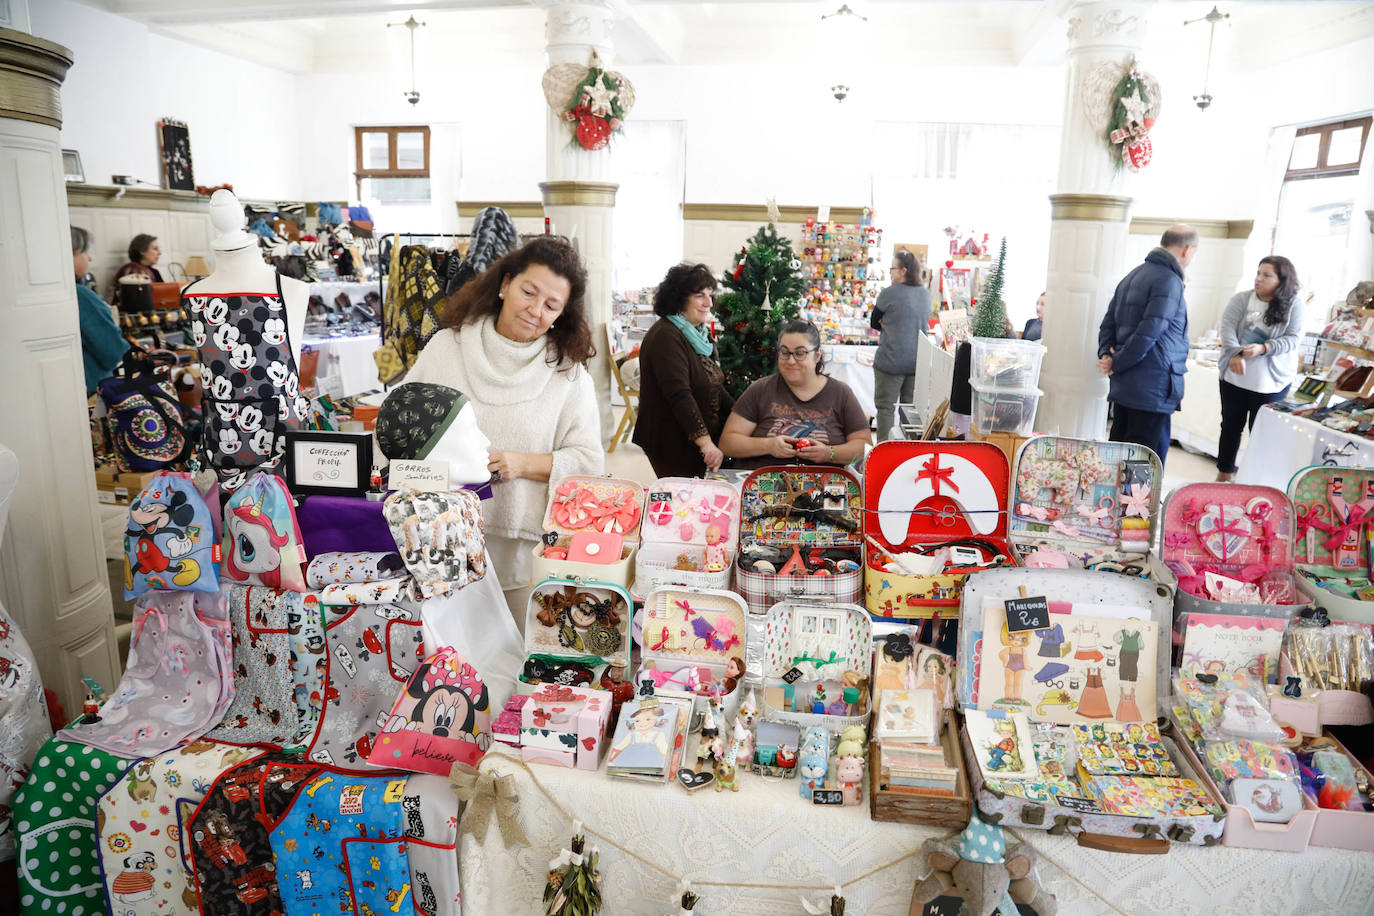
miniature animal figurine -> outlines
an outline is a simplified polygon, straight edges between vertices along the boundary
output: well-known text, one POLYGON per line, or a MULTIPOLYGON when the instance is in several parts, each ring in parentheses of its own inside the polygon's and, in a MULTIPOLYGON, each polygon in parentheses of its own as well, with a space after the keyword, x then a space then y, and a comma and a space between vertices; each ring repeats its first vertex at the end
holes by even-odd
POLYGON ((867 735, 865 727, 860 724, 855 724, 847 727, 840 733, 840 742, 855 742, 862 750, 859 751, 860 756, 866 756, 867 744, 867 735))
POLYGON ((733 792, 738 792, 738 776, 735 764, 722 759, 717 761, 714 768, 715 786, 715 791, 719 792, 728 789, 733 792))
POLYGON ((822 726, 812 726, 804 733, 801 746, 801 753, 803 757, 809 754, 819 754, 823 756, 828 755, 830 736, 829 731, 822 726))
POLYGON ((816 753, 804 753, 800 760, 799 775, 800 779, 799 794, 801 798, 810 800, 813 789, 825 788, 828 774, 828 759, 824 754, 816 753))
POLYGON ((840 756, 837 766, 836 779, 843 794, 843 804, 847 806, 860 804, 862 798, 863 758, 856 756, 840 756))
POLYGON ((960 833, 927 840, 922 846, 922 856, 931 873, 914 886, 908 916, 920 916, 929 902, 940 896, 962 897, 965 912, 972 916, 989 916, 998 908, 1003 913, 1017 913, 1017 902, 1031 906, 1039 916, 1057 916, 1057 901, 1031 874, 1036 852, 1028 845, 1014 842, 1008 844, 1000 827, 984 823, 975 812, 966 828, 960 833))

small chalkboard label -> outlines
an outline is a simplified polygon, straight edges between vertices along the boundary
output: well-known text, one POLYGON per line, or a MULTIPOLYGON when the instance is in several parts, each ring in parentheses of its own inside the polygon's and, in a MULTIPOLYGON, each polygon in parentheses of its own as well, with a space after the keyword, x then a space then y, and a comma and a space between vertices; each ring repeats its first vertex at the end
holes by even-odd
POLYGON ((1045 629, 1050 626, 1050 619, 1047 597, 1040 596, 1023 598, 1009 599, 1005 600, 1005 610, 1008 629, 1011 632, 1045 629))
POLYGON ((556 531, 547 531, 542 536, 543 543, 547 546, 553 546, 557 543, 559 535, 556 531))
POLYGON ((665 491, 659 491, 657 492, 651 492, 648 498, 650 503, 666 502, 670 502, 672 498, 672 493, 665 491))
POLYGON ((839 806, 843 805, 843 792, 839 789, 812 789, 812 801, 814 805, 831 806, 839 806))
POLYGON ((788 684, 793 684, 803 676, 802 672, 799 668, 793 667, 784 674, 781 679, 788 684))
POLYGON ((1100 811, 1099 805, 1091 799, 1080 798, 1069 796, 1060 795, 1055 797, 1055 804, 1064 808, 1085 813, 1092 813, 1100 811))
MULTIPOLYGON (((919 912, 921 916, 962 916, 966 912, 963 899, 956 896, 942 895, 927 903, 919 912)), ((1018 913, 1022 916, 1036 916, 1036 911, 1028 905, 1022 904, 1016 904, 1018 913)), ((1015 916, 1015 914, 1002 914, 1000 908, 994 908, 992 916, 1015 916)))

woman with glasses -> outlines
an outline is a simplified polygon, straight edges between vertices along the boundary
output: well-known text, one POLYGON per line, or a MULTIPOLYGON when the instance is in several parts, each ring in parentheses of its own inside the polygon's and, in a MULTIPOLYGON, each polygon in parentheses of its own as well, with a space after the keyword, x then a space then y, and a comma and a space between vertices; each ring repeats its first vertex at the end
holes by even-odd
POLYGON ((913 399, 919 337, 927 331, 931 302, 930 290, 920 285, 920 265, 915 255, 904 249, 895 250, 890 270, 891 285, 880 292, 870 317, 871 326, 880 332, 879 342, 873 365, 875 383, 874 387, 878 442, 886 441, 894 422, 895 403, 911 403, 913 399))
POLYGON ((722 371, 716 356, 714 341, 708 336, 706 324, 711 315, 712 295, 718 284, 707 265, 681 263, 671 268, 656 291, 653 310, 662 318, 647 331, 640 349, 640 406, 632 440, 643 448, 657 477, 695 477, 718 470, 724 457, 717 443, 733 401, 724 388, 722 371))
POLYGON ((796 320, 784 324, 778 343, 778 372, 753 383, 736 402, 721 435, 720 446, 725 455, 735 459, 734 466, 751 469, 769 465, 802 463, 844 465, 863 454, 865 446, 872 441, 867 418, 852 390, 845 384, 822 373, 824 365, 818 329, 811 322, 796 320))

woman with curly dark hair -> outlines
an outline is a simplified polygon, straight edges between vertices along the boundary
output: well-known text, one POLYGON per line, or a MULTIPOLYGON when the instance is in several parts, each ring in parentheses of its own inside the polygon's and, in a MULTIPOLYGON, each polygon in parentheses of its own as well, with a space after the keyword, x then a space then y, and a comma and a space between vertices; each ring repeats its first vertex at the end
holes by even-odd
POLYGON ((1298 282, 1295 266, 1284 256, 1270 256, 1260 259, 1252 289, 1236 293, 1227 304, 1218 325, 1222 347, 1219 363, 1220 375, 1221 425, 1217 459, 1218 481, 1231 480, 1237 468, 1236 457, 1244 429, 1252 427, 1259 409, 1265 404, 1284 399, 1298 370, 1300 341, 1304 330, 1304 308, 1297 298, 1298 282))
POLYGON ((566 240, 546 235, 510 252, 466 284, 446 303, 441 329, 426 345, 405 380, 445 385, 464 393, 473 405, 478 426, 491 442, 488 467, 493 476, 494 496, 482 504, 486 541, 495 571, 519 622, 523 620, 525 595, 532 572, 533 549, 540 536, 550 482, 571 475, 595 475, 603 472, 604 458, 595 388, 586 364, 594 352, 585 312, 586 273, 575 250, 566 240))
POLYGON ((681 263, 670 269, 657 289, 653 310, 661 317, 646 334, 640 349, 640 405, 633 440, 643 448, 657 476, 695 477, 719 468, 724 457, 717 442, 734 401, 724 388, 723 374, 705 325, 711 314, 712 295, 718 284, 707 265, 681 263))

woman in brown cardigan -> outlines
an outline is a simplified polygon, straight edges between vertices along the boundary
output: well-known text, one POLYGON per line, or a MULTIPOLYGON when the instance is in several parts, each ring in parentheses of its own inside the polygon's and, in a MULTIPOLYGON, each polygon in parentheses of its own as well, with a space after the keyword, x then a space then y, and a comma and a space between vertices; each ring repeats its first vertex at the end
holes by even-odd
POLYGON ((643 448, 657 476, 695 477, 719 469, 724 457, 717 442, 734 401, 723 387, 723 375, 705 325, 711 314, 712 294, 719 284, 705 264, 682 264, 671 267, 657 291, 653 310, 662 318, 649 329, 640 347, 640 403, 633 441, 643 448))

